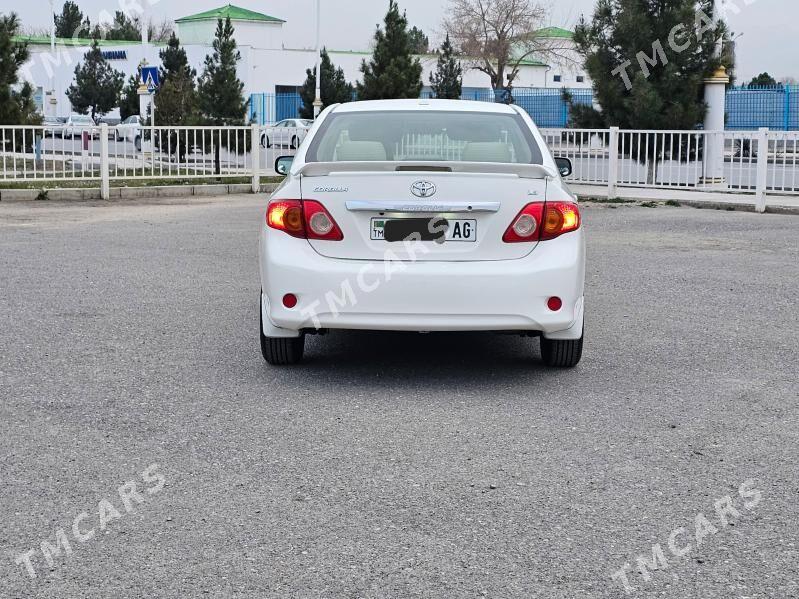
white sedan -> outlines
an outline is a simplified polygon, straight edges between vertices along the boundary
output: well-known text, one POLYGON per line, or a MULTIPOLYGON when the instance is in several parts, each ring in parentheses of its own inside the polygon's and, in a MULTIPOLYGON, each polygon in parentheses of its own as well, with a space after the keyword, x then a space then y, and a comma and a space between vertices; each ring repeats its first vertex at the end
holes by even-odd
POLYGON ((134 143, 137 150, 141 150, 141 134, 142 120, 139 115, 131 115, 115 127, 115 137, 117 141, 128 141, 134 143))
POLYGON ((78 114, 71 114, 65 121, 58 136, 68 137, 72 138, 79 137, 85 132, 91 137, 99 137, 99 128, 95 123, 91 116, 78 114))
POLYGON ((573 367, 581 360, 583 340, 585 242, 578 203, 560 178, 572 172, 568 159, 553 159, 534 122, 517 106, 450 100, 384 100, 335 105, 326 109, 297 155, 277 158, 275 169, 288 176, 269 201, 260 233, 260 344, 265 361, 278 365, 296 363, 303 357, 305 335, 332 329, 357 329, 403 331, 493 331, 539 337, 542 360, 549 366, 573 367))
POLYGON ((263 129, 261 135, 261 147, 268 148, 273 146, 280 147, 288 147, 292 149, 298 148, 313 125, 313 121, 305 119, 285 119, 263 129))

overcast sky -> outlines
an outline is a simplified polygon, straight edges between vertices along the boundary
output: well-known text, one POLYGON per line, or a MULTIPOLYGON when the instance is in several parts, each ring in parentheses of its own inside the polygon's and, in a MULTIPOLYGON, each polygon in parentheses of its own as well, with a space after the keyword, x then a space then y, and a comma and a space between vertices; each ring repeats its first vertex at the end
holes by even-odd
MULTIPOLYGON (((740 7, 740 13, 727 19, 735 34, 743 34, 738 40, 738 81, 744 81, 763 71, 768 71, 778 79, 787 76, 799 78, 799 0, 723 0, 740 7)), ((388 0, 322 0, 322 40, 331 50, 367 50, 376 24, 381 22, 388 4, 388 0)), ((297 47, 312 47, 314 39, 314 20, 315 0, 233 0, 237 5, 285 19, 286 46, 297 47)), ((400 7, 406 10, 411 23, 420 27, 436 39, 448 0, 399 0, 400 7)), ((177 18, 217 7, 227 0, 149 0, 156 3, 151 8, 154 18, 177 18)), ((591 15, 595 0, 544 0, 551 8, 551 25, 572 27, 581 14, 591 15)), ((47 10, 41 10, 48 0, 36 0, 32 2, 14 3, 13 9, 19 13, 26 27, 47 27, 47 10)), ((135 0, 76 0, 83 11, 95 22, 103 10, 112 13, 122 3, 132 4, 135 0)), ((12 0, 3 0, 2 12, 7 11, 12 0)), ((54 0, 58 8, 64 0, 54 0)))

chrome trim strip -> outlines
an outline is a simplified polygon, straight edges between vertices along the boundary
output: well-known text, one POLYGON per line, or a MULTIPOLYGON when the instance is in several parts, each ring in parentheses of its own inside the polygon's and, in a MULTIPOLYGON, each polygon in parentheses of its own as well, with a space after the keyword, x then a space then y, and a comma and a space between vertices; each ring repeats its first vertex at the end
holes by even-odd
POLYGON ((419 213, 463 213, 498 212, 500 208, 500 202, 455 202, 437 201, 433 202, 425 201, 389 201, 367 200, 352 200, 344 202, 348 211, 419 213))

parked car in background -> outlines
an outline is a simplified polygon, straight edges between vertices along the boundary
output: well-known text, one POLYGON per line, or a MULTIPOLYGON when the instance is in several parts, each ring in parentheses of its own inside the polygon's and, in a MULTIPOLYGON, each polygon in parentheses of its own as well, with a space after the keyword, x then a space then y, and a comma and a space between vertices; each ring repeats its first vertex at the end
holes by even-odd
POLYGON ((264 129, 261 135, 261 146, 267 148, 273 145, 282 147, 287 146, 293 149, 297 149, 304 139, 313 124, 313 120, 301 119, 286 119, 264 129))
POLYGON ((141 149, 142 118, 138 115, 131 115, 115 127, 115 137, 117 141, 128 141, 134 143, 135 147, 137 151, 141 149))
POLYGON ((62 135, 66 119, 65 117, 45 116, 43 122, 44 127, 43 132, 44 137, 57 137, 62 135))
POLYGON ((99 125, 103 124, 107 124, 111 128, 115 127, 120 124, 121 120, 119 117, 111 116, 106 115, 98 119, 97 124, 99 125))
POLYGON ((109 139, 114 139, 116 135, 116 131, 115 130, 116 126, 120 124, 121 119, 117 116, 113 116, 105 115, 97 120, 98 125, 106 124, 108 127, 108 135, 109 139))
POLYGON ((71 114, 66 120, 63 126, 63 136, 73 138, 82 136, 83 132, 87 132, 91 137, 95 137, 99 136, 99 131, 93 119, 89 115, 71 114))

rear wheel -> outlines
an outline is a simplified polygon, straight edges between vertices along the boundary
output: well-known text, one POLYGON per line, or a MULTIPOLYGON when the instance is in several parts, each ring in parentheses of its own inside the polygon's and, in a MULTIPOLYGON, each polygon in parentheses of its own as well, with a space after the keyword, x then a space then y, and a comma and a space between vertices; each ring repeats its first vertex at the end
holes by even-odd
POLYGON ((141 151, 141 146, 142 148, 141 141, 141 136, 136 136, 134 142, 134 146, 136 151, 141 151))
POLYGON ((260 343, 262 355, 266 362, 272 365, 290 365, 298 363, 303 359, 305 338, 304 334, 294 338, 268 337, 263 334, 263 316, 261 312, 259 331, 260 343))
POLYGON ((295 136, 293 136, 291 141, 290 148, 293 149, 297 149, 299 145, 299 142, 297 137, 295 136))
POLYGON ((579 339, 573 340, 546 339, 543 335, 540 338, 540 345, 542 360, 547 366, 554 367, 570 368, 575 366, 580 362, 582 353, 583 343, 583 334, 579 339))

